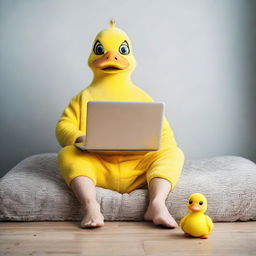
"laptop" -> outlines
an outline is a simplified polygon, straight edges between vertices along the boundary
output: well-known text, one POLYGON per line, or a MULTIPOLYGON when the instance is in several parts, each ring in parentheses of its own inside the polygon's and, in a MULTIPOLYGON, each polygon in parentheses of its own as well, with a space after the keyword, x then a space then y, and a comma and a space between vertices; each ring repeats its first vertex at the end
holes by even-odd
POLYGON ((162 132, 162 125, 164 113, 164 102, 113 101, 87 101, 87 108, 86 131, 86 143, 76 143, 75 145, 78 149, 91 152, 105 153, 134 154, 144 153, 158 150, 161 144, 162 132))

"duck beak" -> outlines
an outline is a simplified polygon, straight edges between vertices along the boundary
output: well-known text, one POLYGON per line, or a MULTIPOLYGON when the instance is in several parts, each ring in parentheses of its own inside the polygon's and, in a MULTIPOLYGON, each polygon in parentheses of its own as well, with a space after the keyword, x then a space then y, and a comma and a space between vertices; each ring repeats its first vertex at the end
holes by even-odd
POLYGON ((188 207, 192 212, 198 212, 202 210, 200 206, 196 203, 194 202, 195 203, 191 203, 193 204, 188 207))
POLYGON ((114 72, 118 71, 123 70, 129 67, 129 63, 127 59, 117 53, 118 52, 112 51, 108 51, 108 52, 104 54, 104 55, 93 62, 92 65, 98 69, 102 70, 104 72, 114 72))

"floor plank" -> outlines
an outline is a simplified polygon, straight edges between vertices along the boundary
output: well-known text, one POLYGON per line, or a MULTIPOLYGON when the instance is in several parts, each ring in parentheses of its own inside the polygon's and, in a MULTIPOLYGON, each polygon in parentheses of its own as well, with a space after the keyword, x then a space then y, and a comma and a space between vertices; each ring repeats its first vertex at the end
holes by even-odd
POLYGON ((256 255, 256 222, 250 222, 220 223, 215 223, 215 228, 209 239, 187 238, 183 237, 183 232, 179 229, 169 229, 160 227, 148 222, 105 222, 105 226, 97 229, 81 229, 78 222, 0 222, 0 255, 13 255, 17 256, 28 255, 88 255, 92 256, 96 255, 127 256, 138 256, 183 255, 256 255))

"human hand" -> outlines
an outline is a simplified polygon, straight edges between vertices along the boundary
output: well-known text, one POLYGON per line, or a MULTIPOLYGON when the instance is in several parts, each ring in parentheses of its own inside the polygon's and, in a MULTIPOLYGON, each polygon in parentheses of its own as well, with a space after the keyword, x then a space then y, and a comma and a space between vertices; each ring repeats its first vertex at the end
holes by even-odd
POLYGON ((86 139, 86 135, 82 136, 80 136, 76 139, 75 143, 78 143, 83 142, 85 144, 86 139))

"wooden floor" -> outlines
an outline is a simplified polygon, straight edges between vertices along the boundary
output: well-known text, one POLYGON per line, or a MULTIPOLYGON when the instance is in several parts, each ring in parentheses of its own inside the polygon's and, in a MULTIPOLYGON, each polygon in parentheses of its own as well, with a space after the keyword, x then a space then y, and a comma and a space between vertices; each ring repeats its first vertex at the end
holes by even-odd
POLYGON ((248 255, 256 255, 256 222, 215 223, 215 228, 209 239, 185 238, 180 228, 172 230, 156 226, 149 222, 105 222, 105 226, 97 229, 81 229, 78 222, 0 222, 0 255, 16 255, 20 256, 25 255, 87 255, 91 256, 96 255, 126 256, 155 255, 178 255, 182 256, 189 255, 237 255, 241 256, 248 255))

